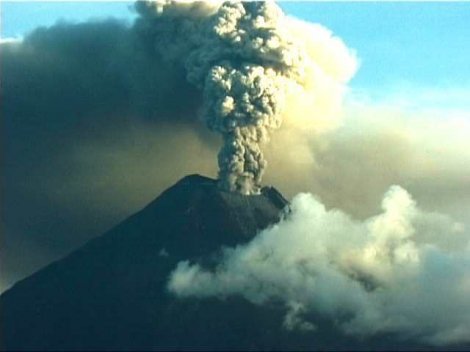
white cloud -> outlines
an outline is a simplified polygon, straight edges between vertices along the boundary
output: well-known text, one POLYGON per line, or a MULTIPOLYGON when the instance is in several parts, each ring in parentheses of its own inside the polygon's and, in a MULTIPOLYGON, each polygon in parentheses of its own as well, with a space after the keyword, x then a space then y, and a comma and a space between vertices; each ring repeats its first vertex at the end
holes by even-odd
POLYGON ((346 333, 363 336, 384 332, 396 332, 407 338, 442 345, 470 340, 470 304, 468 300, 470 293, 470 235, 461 224, 444 215, 426 212, 419 208, 406 190, 398 186, 392 186, 382 199, 382 213, 362 221, 355 220, 340 210, 328 209, 311 194, 300 194, 293 199, 291 210, 279 224, 263 231, 247 244, 224 250, 223 258, 214 271, 182 261, 172 274, 168 286, 171 292, 181 297, 194 296, 199 297, 241 295, 253 303, 261 305, 274 300, 283 302, 287 309, 284 324, 285 328, 314 329, 308 319, 308 314, 318 314, 335 320, 346 333))
POLYGON ((23 39, 22 37, 0 37, 0 45, 3 44, 16 43, 20 43, 24 40, 23 39))

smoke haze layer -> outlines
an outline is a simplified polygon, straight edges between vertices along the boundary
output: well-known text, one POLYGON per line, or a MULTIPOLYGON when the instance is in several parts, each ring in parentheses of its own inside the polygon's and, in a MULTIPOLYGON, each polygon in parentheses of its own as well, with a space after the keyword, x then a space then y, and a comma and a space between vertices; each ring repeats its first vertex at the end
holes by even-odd
POLYGON ((2 211, 3 239, 1 249, 2 291, 13 282, 75 248, 86 240, 99 234, 152 199, 177 179, 189 173, 199 172, 216 175, 216 162, 213 157, 217 142, 195 119, 195 112, 200 106, 200 95, 186 80, 183 72, 163 64, 158 58, 149 56, 137 40, 130 25, 116 20, 105 20, 75 24, 61 23, 49 28, 39 28, 23 39, 1 44, 2 87, 1 91, 2 135, 5 168, 2 174, 2 211), (197 157, 186 157, 195 152, 197 157), (27 257, 18 253, 29 252, 27 257))

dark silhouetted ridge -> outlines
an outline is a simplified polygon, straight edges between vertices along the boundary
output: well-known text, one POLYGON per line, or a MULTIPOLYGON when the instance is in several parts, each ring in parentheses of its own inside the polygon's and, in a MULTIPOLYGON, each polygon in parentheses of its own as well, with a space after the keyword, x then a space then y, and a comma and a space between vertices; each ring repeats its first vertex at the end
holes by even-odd
POLYGON ((63 259, 53 263, 15 285, 0 297, 0 324, 2 349, 9 350, 327 350, 419 349, 394 340, 392 336, 383 336, 367 341, 361 341, 342 335, 333 323, 314 316, 307 317, 318 326, 314 332, 306 333, 286 330, 282 326, 285 309, 277 304, 260 307, 252 304, 240 297, 200 299, 179 299, 171 295, 166 288, 169 275, 180 260, 188 260, 210 264, 222 246, 232 246, 246 242, 263 229, 278 221, 282 210, 288 203, 274 187, 265 187, 260 195, 246 196, 222 191, 217 188, 215 180, 198 175, 192 175, 184 178, 163 193, 146 207, 103 235, 91 241, 63 259))
MULTIPOLYGON (((180 302, 168 294, 165 288, 169 274, 180 260, 197 260, 217 252, 221 246, 231 246, 247 241, 260 230, 278 221, 282 210, 288 203, 274 188, 266 188, 260 195, 244 196, 219 190, 215 180, 198 175, 192 175, 184 178, 163 193, 146 207, 103 235, 91 241, 63 259, 53 263, 15 285, 1 296, 1 326, 3 349, 23 349, 135 349, 188 348, 192 346, 236 346, 238 333, 232 317, 225 317, 224 307, 229 303, 180 302), (220 342, 211 342, 214 338, 220 342)), ((236 325, 243 331, 243 327, 237 325, 244 320, 241 316, 236 325)), ((244 314, 237 310, 233 316, 244 314)), ((252 306, 243 301, 244 306, 252 306)))

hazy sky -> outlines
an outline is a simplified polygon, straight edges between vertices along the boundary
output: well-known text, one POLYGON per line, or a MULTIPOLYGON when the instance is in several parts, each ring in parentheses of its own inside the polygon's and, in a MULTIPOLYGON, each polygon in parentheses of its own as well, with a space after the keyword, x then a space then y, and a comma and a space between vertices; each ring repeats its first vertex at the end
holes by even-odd
MULTIPOLYGON (((470 47, 469 43, 470 33, 470 2, 384 2, 280 2, 282 8, 289 14, 313 22, 321 23, 345 41, 348 46, 357 50, 362 67, 351 83, 352 87, 365 88, 371 96, 380 89, 381 94, 387 94, 391 91, 402 91, 412 89, 452 89, 455 93, 447 97, 451 104, 462 104, 464 99, 454 91, 470 86, 470 47)), ((131 2, 7 2, 2 2, 2 37, 19 37, 23 36, 38 26, 48 26, 62 20, 77 22, 92 18, 115 17, 131 21, 135 16, 131 2)))

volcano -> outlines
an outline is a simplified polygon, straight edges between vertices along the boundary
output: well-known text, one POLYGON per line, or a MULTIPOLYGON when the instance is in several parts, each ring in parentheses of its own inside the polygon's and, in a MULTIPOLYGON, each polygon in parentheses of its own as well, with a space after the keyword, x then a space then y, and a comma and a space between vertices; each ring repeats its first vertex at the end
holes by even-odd
POLYGON ((200 299, 193 298, 183 299, 174 296, 166 289, 169 276, 179 261, 203 262, 208 266, 214 261, 223 246, 234 246, 248 241, 261 230, 278 222, 284 209, 288 208, 288 203, 274 187, 265 187, 259 195, 245 196, 220 190, 215 180, 197 175, 185 177, 144 208, 103 235, 92 240, 66 257, 48 266, 18 283, 0 297, 1 311, 1 332, 2 350, 234 350, 297 350, 405 349, 410 347, 398 343, 389 336, 367 341, 361 341, 342 335, 333 323, 313 317, 318 328, 312 332, 288 331, 281 326, 286 310, 275 302, 265 307, 256 306, 240 297, 200 299))

